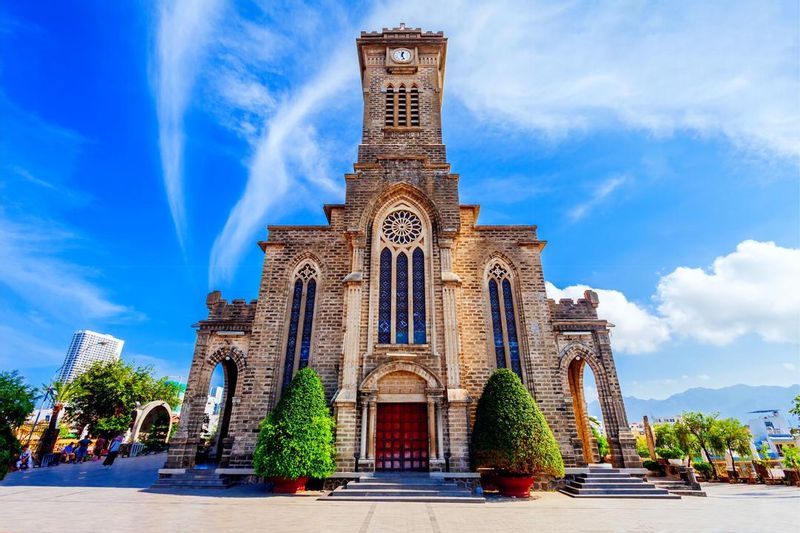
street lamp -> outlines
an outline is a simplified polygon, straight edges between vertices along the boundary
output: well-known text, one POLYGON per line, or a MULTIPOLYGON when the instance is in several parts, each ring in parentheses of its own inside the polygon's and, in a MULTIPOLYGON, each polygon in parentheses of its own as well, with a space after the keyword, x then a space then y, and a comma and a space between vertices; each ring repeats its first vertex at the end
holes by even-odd
MULTIPOLYGON (((66 359, 59 368, 55 372, 47 387, 46 392, 44 396, 28 437, 26 445, 29 447, 34 432, 42 413, 43 407, 50 396, 53 401, 54 399, 54 391, 52 385, 52 383, 63 370, 67 363, 66 359)), ((93 343, 90 343, 83 347, 78 353, 75 359, 79 359, 90 347, 99 346, 104 346, 108 344, 108 341, 100 340, 93 343)))

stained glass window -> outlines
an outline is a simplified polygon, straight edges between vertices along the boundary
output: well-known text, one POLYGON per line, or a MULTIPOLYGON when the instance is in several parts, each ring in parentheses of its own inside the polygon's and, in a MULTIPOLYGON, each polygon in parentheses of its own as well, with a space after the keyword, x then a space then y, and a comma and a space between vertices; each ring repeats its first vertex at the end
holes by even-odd
POLYGON ((308 364, 310 352, 311 337, 312 329, 316 287, 316 281, 312 278, 308 283, 306 289, 306 296, 302 337, 300 349, 299 369, 305 368, 308 364))
POLYGON ((497 368, 506 368, 505 352, 500 305, 497 282, 492 278, 489 282, 489 291, 493 331, 495 351, 497 368))
POLYGON ((381 253, 380 259, 379 302, 378 331, 378 343, 385 344, 391 343, 391 300, 392 290, 391 286, 392 270, 392 255, 389 249, 385 248, 381 253))
POLYGON ((409 321, 408 310, 408 258, 405 253, 401 253, 397 257, 396 264, 396 343, 403 344, 408 343, 409 321))
POLYGON ((294 285, 293 295, 290 319, 287 343, 282 386, 283 390, 287 388, 293 377, 295 351, 296 347, 298 329, 303 288, 303 282, 299 278, 294 285))
POLYGON ((504 305, 509 348, 509 357, 512 369, 521 379, 522 375, 519 352, 519 345, 517 336, 516 323, 511 286, 509 279, 504 279, 502 283, 504 305))
POLYGON ((425 287, 424 254, 421 248, 417 248, 413 253, 412 259, 413 271, 413 311, 414 337, 413 342, 416 344, 424 344, 426 341, 426 320, 425 287))

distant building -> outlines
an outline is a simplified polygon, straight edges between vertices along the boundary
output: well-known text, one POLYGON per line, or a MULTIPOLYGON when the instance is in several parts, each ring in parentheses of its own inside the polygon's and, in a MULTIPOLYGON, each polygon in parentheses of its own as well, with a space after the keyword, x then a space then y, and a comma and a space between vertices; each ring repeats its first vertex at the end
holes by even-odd
POLYGON ((751 411, 749 414, 757 416, 748 422, 756 448, 760 449, 761 445, 766 442, 774 455, 779 456, 783 455, 782 449, 784 445, 791 444, 795 444, 794 438, 791 434, 789 425, 785 418, 780 414, 779 410, 773 409, 751 411))
POLYGON ((673 424, 677 422, 680 418, 679 416, 665 416, 663 417, 652 417, 651 423, 652 425, 661 424, 673 424))
POLYGON ((68 382, 73 380, 96 362, 110 362, 119 360, 123 347, 124 341, 109 335, 86 330, 81 330, 74 333, 59 377, 60 381, 68 382))
POLYGON ((186 383, 179 381, 173 380, 169 380, 168 383, 176 385, 179 389, 178 394, 178 405, 172 410, 174 415, 180 415, 181 410, 185 395, 187 386, 186 383))

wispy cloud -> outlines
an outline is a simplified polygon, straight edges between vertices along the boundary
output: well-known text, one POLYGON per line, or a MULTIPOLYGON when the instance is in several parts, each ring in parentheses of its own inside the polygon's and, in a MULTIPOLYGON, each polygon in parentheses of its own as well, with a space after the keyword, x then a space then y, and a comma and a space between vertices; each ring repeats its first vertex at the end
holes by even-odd
POLYGON ((574 222, 586 217, 591 211, 604 202, 607 201, 612 194, 630 179, 624 175, 617 175, 608 178, 596 186, 589 199, 582 203, 575 205, 568 213, 569 218, 574 222))
POLYGON ((166 2, 161 5, 158 20, 156 51, 156 98, 159 127, 159 138, 163 176, 169 207, 181 246, 186 236, 185 201, 183 191, 183 154, 185 143, 184 119, 196 74, 212 33, 213 25, 219 15, 224 0, 177 0, 171 3, 166 2))
POLYGON ((91 279, 99 276, 97 272, 59 257, 59 253, 69 246, 78 245, 81 240, 78 235, 50 220, 32 219, 23 221, 10 219, 0 211, 0 248, 3 252, 3 259, 0 263, 0 283, 41 310, 47 310, 52 317, 115 320, 140 320, 144 317, 132 308, 113 302, 99 285, 91 279))

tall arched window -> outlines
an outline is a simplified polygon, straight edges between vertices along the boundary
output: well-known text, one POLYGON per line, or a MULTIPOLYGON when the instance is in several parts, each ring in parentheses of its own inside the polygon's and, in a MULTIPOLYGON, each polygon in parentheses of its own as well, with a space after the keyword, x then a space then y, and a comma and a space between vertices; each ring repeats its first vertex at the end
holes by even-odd
POLYGON ((488 273, 488 287, 491 315, 494 351, 497 368, 509 368, 522 378, 519 343, 517 331, 517 324, 512 285, 508 269, 498 262, 493 264, 488 273))
POLYGON ((423 344, 427 342, 425 283, 425 239, 422 222, 416 214, 407 209, 398 209, 389 213, 380 224, 380 248, 378 314, 378 343, 383 344, 423 344))
POLYGON ((283 368, 282 391, 286 389, 297 371, 308 366, 311 350, 318 270, 309 263, 305 263, 297 271, 292 286, 291 303, 285 355, 283 368))
POLYGON ((385 91, 385 126, 396 127, 419 126, 419 90, 415 85, 408 89, 402 84, 396 88, 392 85, 388 86, 385 91))

